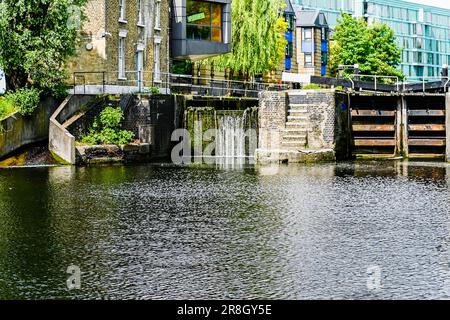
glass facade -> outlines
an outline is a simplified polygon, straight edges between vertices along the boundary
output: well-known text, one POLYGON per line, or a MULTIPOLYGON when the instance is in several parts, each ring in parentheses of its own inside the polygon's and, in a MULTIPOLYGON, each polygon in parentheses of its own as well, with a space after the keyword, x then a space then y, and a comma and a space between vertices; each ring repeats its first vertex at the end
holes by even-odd
POLYGON ((332 29, 336 26, 341 11, 355 15, 365 17, 368 22, 380 21, 389 25, 395 32, 399 46, 403 49, 402 56, 402 63, 400 67, 406 76, 411 78, 422 77, 438 77, 443 64, 450 64, 450 10, 397 0, 292 0, 293 4, 308 9, 320 9, 326 16, 329 24, 332 29))
POLYGON ((187 39, 221 42, 222 40, 222 8, 221 4, 202 1, 192 0, 188 0, 186 9, 187 23, 187 39))

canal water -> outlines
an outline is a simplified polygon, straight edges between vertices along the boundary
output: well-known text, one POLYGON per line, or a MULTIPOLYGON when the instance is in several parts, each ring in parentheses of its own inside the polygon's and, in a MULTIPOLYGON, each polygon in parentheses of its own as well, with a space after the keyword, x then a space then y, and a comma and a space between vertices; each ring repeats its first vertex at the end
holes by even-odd
POLYGON ((381 299, 403 298, 445 299, 450 297, 450 167, 442 163, 381 161, 300 166, 264 167, 244 166, 233 170, 210 166, 142 165, 80 168, 59 167, 0 169, 0 299, 16 298, 145 299, 261 298, 266 299, 381 299), (72 264, 81 269, 81 288, 68 291, 66 283, 68 278, 67 269, 72 264))

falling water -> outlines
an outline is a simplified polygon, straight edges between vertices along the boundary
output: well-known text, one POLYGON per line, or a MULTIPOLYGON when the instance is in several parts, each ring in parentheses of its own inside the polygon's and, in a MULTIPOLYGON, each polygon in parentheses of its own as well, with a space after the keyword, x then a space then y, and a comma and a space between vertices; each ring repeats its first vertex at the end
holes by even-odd
POLYGON ((210 107, 196 107, 186 109, 184 116, 184 128, 188 130, 191 138, 191 144, 194 152, 195 146, 202 148, 200 159, 195 160, 207 161, 212 160, 211 155, 214 157, 213 162, 222 167, 229 167, 233 168, 244 165, 247 161, 252 159, 257 142, 257 108, 249 108, 245 110, 216 110, 210 107), (203 153, 211 144, 214 141, 214 148, 211 153, 203 153), (213 130, 212 138, 207 132, 213 130), (213 139, 206 138, 208 136, 213 139))
POLYGON ((245 111, 243 114, 225 115, 221 117, 220 116, 216 139, 216 151, 217 163, 220 165, 242 165, 245 163, 246 155, 246 133, 245 127, 247 114, 245 111))

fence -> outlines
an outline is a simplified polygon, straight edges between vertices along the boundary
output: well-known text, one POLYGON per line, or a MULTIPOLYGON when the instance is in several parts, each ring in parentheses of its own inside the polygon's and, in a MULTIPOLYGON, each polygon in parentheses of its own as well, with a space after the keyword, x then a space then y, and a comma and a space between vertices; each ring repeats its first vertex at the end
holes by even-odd
POLYGON ((273 91, 285 90, 290 87, 286 84, 267 83, 254 81, 246 81, 230 80, 166 73, 153 73, 142 71, 126 71, 123 78, 118 78, 118 72, 96 71, 90 72, 73 72, 73 94, 81 94, 132 93, 153 92, 157 90, 161 93, 179 93, 209 96, 258 97, 259 92, 268 90, 273 91))

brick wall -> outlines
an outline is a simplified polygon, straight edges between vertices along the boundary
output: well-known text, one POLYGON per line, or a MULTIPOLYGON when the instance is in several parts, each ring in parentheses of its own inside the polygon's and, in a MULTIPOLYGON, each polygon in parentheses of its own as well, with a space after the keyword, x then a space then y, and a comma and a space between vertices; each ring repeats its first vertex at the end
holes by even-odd
MULTIPOLYGON (((125 81, 118 81, 119 34, 126 34, 125 41, 125 70, 131 72, 126 74, 128 80, 136 81, 137 77, 136 68, 136 57, 138 49, 143 51, 145 80, 149 82, 144 85, 150 86, 154 64, 154 51, 155 41, 160 42, 160 71, 164 73, 168 72, 169 54, 169 0, 160 0, 160 28, 155 28, 155 9, 157 0, 142 0, 143 23, 138 24, 138 6, 139 0, 125 0, 126 8, 124 21, 119 21, 119 0, 89 0, 84 9, 87 19, 80 33, 80 40, 75 57, 67 62, 68 81, 72 82, 72 72, 77 71, 89 72, 96 71, 107 71, 107 79, 108 83, 132 84, 125 81)), ((86 82, 101 82, 101 74, 86 76, 86 82)))
POLYGON ((259 110, 259 141, 258 148, 265 150, 273 150, 281 148, 281 143, 283 131, 286 123, 288 106, 286 92, 272 92, 268 91, 260 93, 259 110))
POLYGON ((335 133, 335 105, 335 90, 300 90, 289 92, 289 104, 303 104, 308 105, 307 110, 307 143, 309 148, 314 149, 334 149, 335 133))

